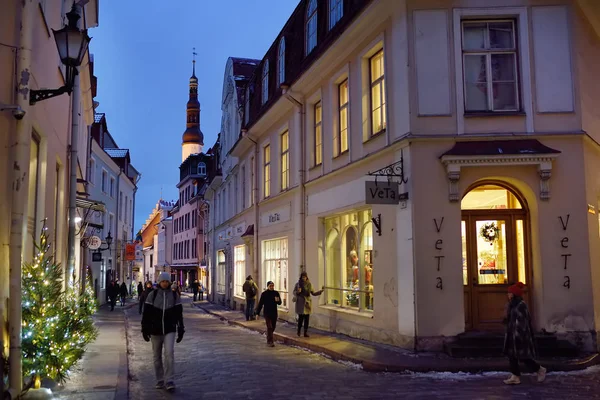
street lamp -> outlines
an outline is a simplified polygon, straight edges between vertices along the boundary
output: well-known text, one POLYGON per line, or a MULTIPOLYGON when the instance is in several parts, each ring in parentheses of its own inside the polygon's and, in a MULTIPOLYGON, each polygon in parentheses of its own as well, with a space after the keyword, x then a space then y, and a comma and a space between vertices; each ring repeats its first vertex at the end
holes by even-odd
POLYGON ((52 89, 30 90, 30 105, 34 105, 37 102, 51 98, 66 93, 71 94, 73 88, 75 76, 78 72, 77 69, 81 64, 91 39, 87 33, 87 29, 81 30, 78 27, 78 21, 81 17, 75 8, 78 7, 74 4, 70 12, 66 14, 69 23, 60 30, 52 30, 61 61, 66 67, 66 76, 65 85, 57 89, 52 89))
POLYGON ((108 234, 105 239, 107 246, 106 248, 99 247, 97 250, 99 252, 106 251, 104 250, 109 250, 111 246, 113 238, 112 237, 110 232, 109 230, 108 234))

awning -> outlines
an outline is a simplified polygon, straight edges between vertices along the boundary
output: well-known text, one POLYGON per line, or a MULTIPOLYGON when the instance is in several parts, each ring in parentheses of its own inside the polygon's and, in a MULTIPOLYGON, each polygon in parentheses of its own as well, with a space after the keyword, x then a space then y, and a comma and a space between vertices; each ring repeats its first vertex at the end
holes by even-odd
POLYGON ((77 199, 76 197, 76 207, 84 209, 87 209, 95 211, 104 212, 106 211, 104 203, 103 203, 99 201, 90 200, 83 198, 78 197, 77 199))
POLYGON ((502 140, 480 141, 468 141, 456 142, 452 148, 440 156, 441 160, 450 156, 482 156, 505 155, 559 154, 562 152, 546 146, 536 139, 524 139, 520 140, 502 140))
POLYGON ((461 168, 474 167, 494 167, 521 166, 533 166, 537 167, 540 183, 539 197, 543 200, 548 200, 550 196, 550 190, 549 181, 551 176, 552 162, 561 152, 544 145, 536 139, 517 139, 512 140, 466 141, 456 142, 453 147, 439 157, 446 170, 449 183, 449 201, 456 202, 462 198, 459 193, 458 182, 460 178, 461 168))

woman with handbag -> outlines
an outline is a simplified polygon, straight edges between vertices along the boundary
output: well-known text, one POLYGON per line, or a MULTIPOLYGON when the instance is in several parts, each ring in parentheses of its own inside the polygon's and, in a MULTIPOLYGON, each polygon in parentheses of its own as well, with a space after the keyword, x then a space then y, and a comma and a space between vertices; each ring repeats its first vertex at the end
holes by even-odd
POLYGON ((299 279, 294 288, 294 300, 296 304, 295 310, 298 315, 298 320, 297 335, 300 337, 302 325, 304 325, 304 337, 309 337, 308 333, 309 319, 312 309, 311 295, 314 296, 322 295, 323 289, 314 293, 311 283, 306 272, 302 272, 299 279))

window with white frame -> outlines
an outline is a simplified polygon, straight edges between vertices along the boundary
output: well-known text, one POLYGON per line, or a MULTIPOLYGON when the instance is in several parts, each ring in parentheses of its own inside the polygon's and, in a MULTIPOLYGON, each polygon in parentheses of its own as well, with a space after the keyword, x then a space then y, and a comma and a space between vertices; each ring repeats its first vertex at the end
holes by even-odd
POLYGON ((247 197, 246 190, 246 170, 245 166, 242 166, 241 173, 241 187, 242 185, 241 192, 242 190, 241 199, 241 211, 245 210, 246 206, 246 195, 247 197))
POLYGON ((95 169, 96 163, 94 159, 92 157, 89 161, 88 178, 89 184, 90 182, 93 186, 95 183, 95 169))
POLYGON ((226 263, 225 254, 223 250, 219 250, 217 253, 217 293, 224 294, 226 285, 226 263))
POLYGON ((322 128, 322 109, 321 100, 315 104, 314 109, 314 165, 316 166, 321 165, 323 161, 322 128))
POLYGON ((250 200, 249 202, 251 207, 254 203, 254 199, 255 181, 255 160, 254 156, 252 156, 250 162, 250 168, 251 172, 250 181, 250 200))
POLYGON ((105 289, 106 287, 106 259, 102 258, 100 265, 100 289, 105 289))
POLYGON ((114 226, 114 221, 115 219, 114 214, 110 213, 109 215, 108 224, 108 233, 111 233, 112 231, 113 235, 116 231, 116 229, 114 226))
POLYGON ((108 174, 106 170, 102 170, 102 175, 101 188, 103 193, 108 194, 108 174))
POLYGON ((264 198, 270 197, 270 181, 271 167, 270 163, 271 159, 270 150, 270 145, 266 145, 263 150, 263 157, 264 161, 263 168, 264 198))
POLYGON ((343 0, 329 0, 329 29, 332 29, 343 16, 343 0))
POLYGON ((340 155, 348 150, 348 133, 349 111, 349 102, 348 79, 346 79, 338 85, 338 107, 339 127, 339 131, 337 147, 340 155))
POLYGON ((264 64, 262 72, 262 104, 264 104, 268 101, 269 95, 269 84, 268 86, 269 78, 269 60, 267 59, 264 64))
POLYGON ((465 107, 465 112, 513 112, 520 110, 519 101, 516 34, 515 20, 463 20, 462 25, 462 41, 465 107))
POLYGON ((281 85, 284 81, 285 83, 285 37, 281 37, 280 41, 279 41, 277 65, 279 67, 277 68, 278 74, 278 84, 281 85))
POLYGON ((237 296, 244 297, 244 293, 242 289, 243 285, 245 282, 246 265, 245 262, 245 245, 241 245, 234 248, 235 278, 235 290, 234 294, 237 296))
POLYGON ((126 224, 128 221, 128 207, 129 199, 127 195, 125 196, 124 211, 124 220, 126 224))
POLYGON ((290 186, 290 174, 289 167, 290 169, 289 150, 289 131, 285 131, 281 136, 281 191, 287 190, 290 186))
POLYGON ((287 308, 288 304, 288 238, 280 238, 278 239, 262 241, 263 269, 263 274, 265 281, 273 281, 276 289, 280 294, 282 302, 282 307, 287 308))
POLYGON ((325 256, 326 304, 335 306, 353 308, 362 311, 373 311, 373 228, 371 218, 372 212, 369 208, 331 217, 325 219, 325 241, 326 245, 325 256))
POLYGON ((372 127, 371 134, 374 135, 386 129, 386 105, 385 101, 386 95, 385 87, 384 62, 384 52, 382 48, 374 55, 369 59, 370 69, 370 86, 371 108, 371 121, 372 127))
POLYGON ((110 196, 114 198, 115 194, 115 179, 114 177, 110 177, 110 196))
POLYGON ((309 0, 307 8, 305 30, 305 37, 306 42, 305 46, 307 55, 316 47, 317 43, 317 0, 309 0))
POLYGON ((199 176, 204 177, 206 177, 207 172, 206 168, 206 164, 204 162, 200 162, 198 165, 197 171, 199 176))
POLYGON ((122 219, 123 211, 122 213, 123 207, 123 193, 124 192, 120 191, 119 198, 119 210, 118 214, 119 220, 123 220, 122 219))

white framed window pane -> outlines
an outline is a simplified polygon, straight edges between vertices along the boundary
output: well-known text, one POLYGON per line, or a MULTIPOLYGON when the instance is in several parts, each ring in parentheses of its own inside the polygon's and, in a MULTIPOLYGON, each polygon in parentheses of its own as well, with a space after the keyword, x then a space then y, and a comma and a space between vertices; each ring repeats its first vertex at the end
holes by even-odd
POLYGON ((493 100, 494 110, 499 111, 503 110, 512 111, 517 109, 518 107, 516 103, 517 91, 515 83, 493 83, 493 100))
POLYGON ((484 111, 488 109, 487 84, 487 72, 486 55, 464 55, 464 74, 465 84, 466 106, 466 111, 484 111))
POLYGON ((382 80, 380 84, 381 90, 381 100, 382 104, 381 109, 382 129, 386 129, 386 112, 385 91, 385 81, 382 80))
POLYGON ((492 49, 511 49, 515 48, 514 32, 513 25, 513 21, 507 21, 505 22, 492 22, 488 23, 489 31, 489 47, 492 49))
POLYGON ((486 48, 487 24, 486 22, 478 23, 468 22, 463 24, 463 50, 481 50, 486 48))
POLYGON ((504 53, 500 54, 491 54, 491 64, 492 80, 493 82, 504 81, 515 81, 516 71, 516 66, 515 59, 516 55, 513 53, 504 53))
POLYGON ((373 82, 380 78, 384 75, 383 62, 383 51, 381 51, 375 55, 371 58, 371 82, 373 82))
POLYGON ((340 84, 339 89, 339 100, 340 106, 344 105, 349 102, 348 101, 348 81, 346 80, 340 84))

